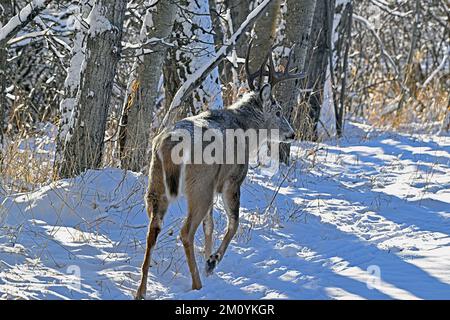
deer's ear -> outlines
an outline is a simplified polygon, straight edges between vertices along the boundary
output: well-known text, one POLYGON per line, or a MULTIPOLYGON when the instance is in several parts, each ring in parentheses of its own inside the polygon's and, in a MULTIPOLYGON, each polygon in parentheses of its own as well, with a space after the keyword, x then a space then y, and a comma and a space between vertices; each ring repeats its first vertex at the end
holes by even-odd
POLYGON ((271 85, 269 84, 265 84, 260 90, 260 98, 262 102, 263 106, 265 106, 271 103, 271 90, 272 92, 271 85))

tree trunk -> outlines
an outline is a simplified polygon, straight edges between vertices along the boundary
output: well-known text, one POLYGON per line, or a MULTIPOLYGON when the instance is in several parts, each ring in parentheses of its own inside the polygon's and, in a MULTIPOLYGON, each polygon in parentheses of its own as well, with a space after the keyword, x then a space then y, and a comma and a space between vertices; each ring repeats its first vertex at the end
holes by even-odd
POLYGON ((447 99, 448 103, 447 104, 448 106, 446 110, 446 112, 442 121, 439 133, 442 134, 450 132, 450 98, 447 99))
POLYGON ((399 121, 399 118, 402 114, 404 104, 413 91, 412 88, 407 88, 408 83, 415 84, 415 81, 411 81, 410 78, 413 72, 413 61, 416 49, 419 36, 419 29, 421 10, 420 0, 415 0, 415 20, 412 29, 411 39, 409 51, 403 77, 403 84, 402 89, 400 95, 400 100, 396 112, 396 120, 399 121))
MULTIPOLYGON (((316 0, 306 0, 302 1, 294 0, 286 0, 287 8, 285 19, 286 23, 284 45, 286 49, 291 48, 295 43, 294 52, 292 53, 291 68, 295 68, 297 72, 304 71, 305 63, 308 50, 310 43, 310 35, 316 4, 316 0)), ((299 138, 305 137, 305 128, 308 128, 311 122, 308 110, 303 103, 299 103, 300 89, 304 87, 305 80, 295 80, 281 83, 276 90, 276 97, 282 106, 285 114, 293 124, 295 129, 298 133, 299 138)), ((288 163, 290 150, 290 145, 286 144, 281 144, 280 149, 280 160, 285 163, 288 163)))
MULTIPOLYGON (((179 87, 202 66, 215 56, 214 40, 208 0, 202 0, 200 1, 192 1, 181 4, 176 16, 172 35, 177 46, 169 48, 165 61, 163 70, 164 76, 165 100, 166 110, 168 110, 174 96, 179 87)), ((197 89, 193 92, 191 101, 185 102, 173 120, 197 113, 208 109, 221 108, 223 107, 221 88, 219 79, 218 68, 214 69, 197 89)))
POLYGON ((341 137, 343 132, 344 107, 347 75, 348 55, 351 44, 351 32, 353 8, 351 0, 339 0, 336 4, 335 13, 337 17, 334 21, 332 40, 332 52, 330 56, 330 61, 332 73, 331 75, 333 91, 333 99, 336 121, 336 132, 338 137, 341 137))
POLYGON ((57 164, 57 169, 60 177, 70 177, 81 173, 87 169, 99 167, 101 163, 106 123, 113 83, 120 54, 123 23, 127 1, 123 0, 114 1, 96 0, 88 18, 89 28, 87 36, 84 59, 81 66, 79 89, 75 101, 74 108, 67 127, 62 123, 60 130, 60 137, 59 141, 63 141, 63 146, 58 147, 62 155, 57 164))
MULTIPOLYGON (((223 23, 222 19, 224 18, 224 12, 222 12, 224 5, 224 1, 220 0, 208 0, 212 26, 214 34, 213 33, 214 42, 216 49, 223 45, 224 41, 224 36, 223 23)), ((226 65, 225 61, 218 66, 219 70, 219 74, 221 77, 223 76, 224 68, 226 65)))
MULTIPOLYGON (((151 128, 156 104, 158 96, 158 86, 161 76, 163 63, 167 50, 167 46, 160 42, 144 47, 152 50, 151 53, 139 56, 136 60, 133 69, 134 72, 129 82, 127 94, 122 111, 121 122, 119 128, 119 143, 121 163, 122 168, 135 171, 139 171, 147 165, 149 157, 148 153, 151 128)), ((143 43, 148 39, 155 38, 160 39, 164 39, 171 35, 177 7, 173 1, 159 1, 154 8, 148 9, 145 20, 142 26, 141 35, 141 40, 143 43)))
MULTIPOLYGON (((72 55, 64 85, 64 97, 60 103, 59 109, 61 117, 60 120, 56 146, 55 164, 59 164, 62 159, 62 153, 65 145, 65 141, 69 134, 69 130, 73 130, 73 115, 77 100, 77 96, 80 84, 80 70, 81 64, 85 58, 85 54, 83 45, 89 30, 89 26, 85 21, 89 14, 94 1, 95 0, 84 0, 79 3, 77 18, 74 25, 75 35, 73 42, 72 55)), ((58 175, 57 169, 54 175, 58 175)))
MULTIPOLYGON (((228 7, 230 8, 231 18, 232 18, 233 30, 236 31, 245 20, 249 14, 256 6, 256 4, 252 7, 250 6, 249 1, 235 0, 228 0, 228 7)), ((239 57, 244 58, 247 50, 248 42, 248 38, 247 33, 249 36, 251 32, 248 32, 240 38, 236 45, 236 52, 239 57)), ((266 10, 266 14, 272 10, 269 6, 266 10)), ((261 3, 261 1, 257 1, 257 4, 261 3)), ((279 3, 279 0, 273 1, 279 3)), ((263 17, 259 18, 262 19, 263 17)))
MULTIPOLYGON (((280 10, 280 0, 274 0, 269 5, 266 11, 256 22, 252 31, 253 35, 251 53, 249 63, 250 71, 253 72, 259 69, 265 61, 268 53, 274 44, 274 40, 276 35, 276 27, 278 23, 280 10)), ((244 52, 240 53, 245 56, 244 52)))
MULTIPOLYGON (((310 60, 305 63, 307 66, 307 81, 306 89, 312 91, 306 91, 303 99, 308 117, 309 121, 304 128, 304 138, 310 140, 317 140, 317 128, 320 116, 321 109, 324 99, 324 88, 331 49, 332 24, 334 12, 334 0, 317 0, 311 33, 311 40, 307 55, 310 60)), ((296 119, 294 123, 301 123, 301 119, 296 119)))
MULTIPOLYGON (((7 53, 7 49, 3 47, 0 47, 0 170, 2 165, 4 142, 4 129, 7 105, 6 92, 5 94, 6 86, 6 81, 7 53)), ((12 16, 12 4, 10 0, 0 0, 0 30, 7 21, 9 17, 12 16)))
MULTIPOLYGON (((246 19, 250 12, 251 1, 233 0, 209 0, 210 8, 214 31, 214 40, 216 47, 220 47, 240 26, 246 19)), ((223 96, 225 106, 234 103, 238 95, 237 91, 241 85, 241 80, 246 81, 239 78, 239 69, 237 63, 235 65, 226 58, 219 65, 219 72, 221 81, 225 88, 223 96)), ((242 35, 236 44, 232 56, 236 55, 239 58, 244 58, 246 54, 248 42, 248 38, 247 33, 242 35)))

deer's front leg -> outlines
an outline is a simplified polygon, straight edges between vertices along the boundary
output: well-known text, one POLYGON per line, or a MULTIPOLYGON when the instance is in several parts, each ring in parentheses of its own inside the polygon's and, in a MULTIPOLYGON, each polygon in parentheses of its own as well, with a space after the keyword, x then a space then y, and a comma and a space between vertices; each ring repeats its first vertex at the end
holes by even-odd
POLYGON ((228 224, 227 231, 219 248, 216 253, 210 256, 206 263, 205 270, 207 275, 212 274, 214 270, 217 265, 222 259, 230 243, 237 231, 239 226, 239 218, 240 196, 240 187, 236 185, 230 185, 223 191, 223 200, 228 219, 228 224))

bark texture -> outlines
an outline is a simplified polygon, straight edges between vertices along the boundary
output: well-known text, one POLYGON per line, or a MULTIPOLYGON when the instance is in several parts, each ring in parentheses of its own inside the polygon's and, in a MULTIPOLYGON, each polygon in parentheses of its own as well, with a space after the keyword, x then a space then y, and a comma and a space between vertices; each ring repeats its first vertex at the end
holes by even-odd
MULTIPOLYGON (((305 125, 304 130, 304 138, 314 140, 317 138, 317 128, 324 97, 324 88, 331 50, 332 25, 335 0, 317 0, 313 22, 311 30, 311 41, 307 56, 310 59, 304 64, 307 65, 307 79, 306 88, 311 91, 306 92, 302 101, 304 101, 304 108, 306 109, 308 121, 305 125)), ((295 119, 295 123, 302 123, 301 119, 295 119)), ((300 112, 298 115, 301 116, 300 112)))
POLYGON ((333 100, 336 119, 336 132, 338 137, 342 136, 344 121, 344 114, 345 110, 344 105, 346 93, 348 65, 348 57, 351 44, 352 17, 353 13, 353 6, 351 0, 339 1, 335 8, 334 12, 338 19, 336 19, 333 32, 332 54, 330 56, 330 60, 332 72, 331 76, 333 91, 333 100))
MULTIPOLYGON (((7 103, 5 89, 6 91, 6 75, 7 51, 6 47, 0 47, 0 166, 1 168, 3 149, 4 137, 5 123, 4 123, 6 115, 7 103)), ((0 0, 0 28, 6 23, 8 19, 12 14, 12 8, 10 0, 0 0)))
MULTIPOLYGON (((286 25, 285 30, 284 47, 286 48, 284 56, 288 55, 290 49, 295 45, 292 55, 290 67, 297 72, 302 72, 305 68, 305 62, 307 58, 307 53, 310 46, 310 37, 316 4, 316 0, 306 0, 302 1, 294 0, 286 0, 287 9, 285 16, 286 25)), ((298 138, 302 138, 305 129, 303 128, 310 126, 311 121, 309 117, 309 113, 307 108, 305 108, 305 104, 299 101, 300 93, 300 89, 305 87, 305 80, 294 80, 281 83, 276 89, 275 94, 283 109, 286 116, 291 122, 297 133, 298 138)), ((290 150, 290 146, 284 143, 280 145, 280 160, 285 163, 288 163, 290 150)))
MULTIPOLYGON (((121 163, 122 168, 135 171, 141 171, 148 163, 149 157, 148 153, 151 129, 154 115, 155 107, 158 97, 158 85, 161 78, 163 62, 167 51, 167 46, 161 42, 156 42, 150 46, 146 46, 151 52, 137 58, 133 70, 134 74, 131 77, 127 94, 123 108, 119 130, 119 143, 121 163)), ((144 42, 149 39, 165 39, 171 35, 177 7, 173 1, 159 1, 151 12, 147 12, 147 19, 152 21, 144 21, 141 32, 141 40, 144 42)))
POLYGON ((62 158, 58 164, 59 177, 69 177, 77 175, 90 168, 98 168, 101 163, 104 143, 105 129, 111 94, 117 65, 120 55, 123 22, 127 0, 116 1, 102 0, 96 0, 88 18, 90 27, 86 42, 85 55, 80 76, 80 83, 75 106, 72 115, 71 125, 65 137, 60 138, 65 143, 62 147, 62 158))
MULTIPOLYGON (((291 61, 291 68, 295 68, 297 72, 305 71, 305 64, 307 57, 308 50, 310 47, 311 32, 316 4, 316 0, 307 0, 303 1, 291 0, 287 0, 287 9, 285 17, 286 21, 284 45, 287 48, 291 48, 295 45, 291 61)), ((287 81, 280 84, 276 91, 277 98, 285 109, 288 116, 292 119, 296 130, 302 129, 300 121, 305 113, 302 104, 299 104, 300 89, 305 86, 303 84, 304 80, 296 80, 294 81, 287 81)))
MULTIPOLYGON (((259 69, 266 60, 269 52, 274 44, 274 40, 276 35, 276 28, 279 17, 280 9, 280 0, 274 0, 269 5, 266 11, 256 22, 252 31, 252 45, 249 63, 250 70, 253 72, 259 69)), ((245 53, 241 53, 245 56, 245 53)))

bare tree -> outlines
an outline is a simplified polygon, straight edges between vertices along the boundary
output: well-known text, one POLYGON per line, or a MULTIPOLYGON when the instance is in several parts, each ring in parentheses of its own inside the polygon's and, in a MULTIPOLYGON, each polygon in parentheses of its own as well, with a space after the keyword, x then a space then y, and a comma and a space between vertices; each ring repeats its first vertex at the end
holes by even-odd
POLYGON ((59 106, 60 116, 59 130, 57 140, 57 146, 56 155, 57 161, 60 161, 62 156, 62 152, 65 145, 65 141, 73 125, 72 121, 74 120, 73 116, 77 101, 77 96, 81 80, 80 75, 81 77, 80 67, 85 58, 85 52, 84 43, 89 31, 89 25, 86 21, 91 10, 94 0, 84 0, 79 3, 75 17, 76 17, 74 25, 75 35, 73 41, 72 54, 64 85, 64 96, 59 106))
MULTIPOLYGON (((7 104, 5 92, 6 88, 6 69, 7 51, 6 47, 0 46, 0 167, 1 167, 3 147, 4 131, 4 122, 6 114, 6 104, 7 104)), ((8 18, 12 15, 12 8, 10 0, 0 0, 0 29, 2 28, 4 23, 6 23, 8 18)))
POLYGON ((333 103, 336 121, 336 132, 338 137, 341 137, 343 132, 344 118, 344 114, 345 110, 344 105, 346 95, 348 72, 348 58, 351 45, 351 35, 353 15, 353 5, 351 0, 339 0, 334 11, 337 15, 337 19, 329 18, 331 21, 335 20, 333 27, 332 36, 331 51, 329 56, 330 60, 330 74, 332 86, 333 103))
POLYGON ((311 30, 311 40, 307 56, 309 60, 305 62, 307 75, 306 87, 305 93, 303 98, 305 111, 310 122, 309 126, 305 128, 305 135, 313 139, 317 139, 317 128, 324 98, 324 89, 331 50, 331 42, 335 0, 317 0, 315 10, 313 22, 311 30))
MULTIPOLYGON (((251 11, 257 4, 262 2, 258 0, 254 1, 230 0, 210 0, 210 8, 215 34, 215 41, 217 46, 224 44, 245 20, 251 11)), ((247 51, 248 41, 251 31, 251 30, 241 35, 232 52, 228 59, 225 59, 219 66, 222 82, 226 85, 226 89, 235 89, 240 86, 242 79, 239 79, 237 57, 241 58, 245 56, 247 51)), ((270 16, 266 18, 261 17, 259 20, 265 19, 264 23, 260 22, 260 29, 264 26, 277 22, 271 19, 276 11, 280 1, 276 0, 277 4, 272 3, 265 13, 270 16)), ((236 92, 232 90, 227 90, 224 95, 228 102, 232 103, 236 97, 236 92)))
MULTIPOLYGON (((175 46, 169 48, 164 64, 163 72, 164 76, 165 108, 167 110, 171 104, 175 94, 179 88, 189 78, 196 73, 199 68, 215 57, 216 53, 214 44, 213 29, 210 14, 208 0, 200 0, 180 4, 175 19, 173 31, 173 38, 175 46)), ((187 115, 194 114, 212 108, 222 108, 223 106, 221 87, 219 79, 218 68, 214 68, 201 84, 192 94, 189 103, 185 103, 181 109, 177 110, 178 114, 174 114, 175 118, 181 118, 187 115)))
POLYGON ((171 34, 177 8, 175 1, 158 1, 155 7, 148 8, 142 26, 140 38, 142 45, 142 49, 137 51, 139 52, 133 67, 133 72, 128 85, 127 96, 123 105, 121 119, 119 127, 119 143, 121 163, 122 168, 135 171, 141 170, 148 162, 149 157, 147 153, 150 140, 150 133, 154 115, 155 107, 158 97, 158 87, 161 77, 163 63, 167 50, 166 38, 171 34))
MULTIPOLYGON (((210 4, 211 19, 212 19, 214 31, 214 40, 217 48, 226 43, 234 33, 241 25, 250 13, 253 6, 261 1, 223 0, 209 0, 210 4)), ((219 66, 220 79, 224 87, 223 97, 225 104, 231 104, 236 101, 239 94, 239 90, 244 82, 239 69, 238 58, 245 56, 250 32, 246 32, 241 35, 230 54, 219 66)))
POLYGON ((415 86, 415 81, 410 79, 415 73, 413 69, 414 65, 413 64, 413 60, 417 47, 418 40, 419 34, 419 29, 421 10, 420 0, 415 0, 415 17, 411 36, 410 47, 408 51, 408 55, 405 68, 404 75, 402 90, 400 96, 400 101, 399 101, 396 113, 397 116, 401 115, 403 106, 408 95, 411 88, 408 89, 406 86, 408 82, 412 82, 412 86, 415 86))
POLYGON ((44 10, 47 6, 52 0, 33 0, 25 6, 3 26, 0 29, 0 47, 4 47, 8 41, 12 38, 25 26, 29 23, 44 10))
POLYGON ((188 99, 192 94, 203 82, 220 63, 224 59, 228 56, 234 47, 234 44, 237 43, 244 33, 259 17, 265 13, 268 6, 273 0, 263 0, 251 11, 245 20, 227 41, 217 50, 216 55, 201 65, 195 74, 188 78, 176 92, 169 107, 160 124, 160 127, 164 127, 170 120, 174 118, 173 114, 180 109, 180 108, 188 99))
POLYGON ((59 177, 69 177, 81 173, 86 169, 99 167, 101 163, 104 142, 105 128, 114 78, 120 54, 123 23, 127 1, 123 0, 116 1, 96 0, 87 20, 89 27, 87 34, 84 59, 81 65, 80 82, 74 106, 68 124, 62 123, 60 130, 60 136, 58 149, 60 153, 56 160, 56 167, 59 177))
POLYGON ((449 96, 447 103, 448 106, 445 112, 444 118, 443 118, 440 129, 439 133, 442 134, 450 132, 450 98, 449 96))
MULTIPOLYGON (((310 45, 310 36, 316 4, 316 0, 307 0, 303 1, 291 0, 286 0, 287 9, 285 16, 286 25, 285 30, 284 46, 287 52, 294 46, 294 50, 292 57, 291 66, 296 68, 298 73, 304 70, 308 49, 310 45)), ((304 85, 304 80, 297 80, 283 83, 277 88, 275 94, 284 109, 285 114, 294 126, 295 130, 304 136, 306 128, 310 127, 311 122, 308 111, 303 104, 299 103, 300 90, 304 85)), ((286 163, 288 163, 290 146, 286 144, 281 144, 280 149, 280 160, 286 163)))
POLYGON ((265 13, 256 21, 252 31, 252 47, 249 63, 250 70, 257 70, 261 68, 261 65, 267 61, 267 54, 270 52, 275 40, 276 32, 276 27, 279 21, 280 7, 280 0, 273 0, 268 6, 265 13))

